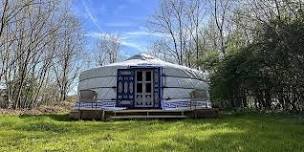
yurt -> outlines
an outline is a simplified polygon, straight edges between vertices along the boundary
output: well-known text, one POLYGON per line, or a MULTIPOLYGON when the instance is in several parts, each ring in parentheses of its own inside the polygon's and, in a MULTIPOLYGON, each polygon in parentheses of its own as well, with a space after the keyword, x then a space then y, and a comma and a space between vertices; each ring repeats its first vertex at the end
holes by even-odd
POLYGON ((90 109, 113 110, 144 109, 173 110, 206 109, 211 108, 211 104, 209 100, 208 88, 208 84, 206 80, 206 73, 183 66, 167 62, 146 54, 140 54, 129 58, 127 60, 103 66, 85 71, 80 74, 78 90, 79 92, 79 100, 75 105, 74 109, 90 109))

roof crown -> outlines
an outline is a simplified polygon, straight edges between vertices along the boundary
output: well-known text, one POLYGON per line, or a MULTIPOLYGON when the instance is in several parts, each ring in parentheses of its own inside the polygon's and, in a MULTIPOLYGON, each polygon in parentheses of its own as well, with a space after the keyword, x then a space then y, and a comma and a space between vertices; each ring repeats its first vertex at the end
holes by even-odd
POLYGON ((131 57, 126 60, 138 59, 143 60, 154 59, 156 58, 150 55, 145 53, 140 53, 142 54, 138 54, 131 57))

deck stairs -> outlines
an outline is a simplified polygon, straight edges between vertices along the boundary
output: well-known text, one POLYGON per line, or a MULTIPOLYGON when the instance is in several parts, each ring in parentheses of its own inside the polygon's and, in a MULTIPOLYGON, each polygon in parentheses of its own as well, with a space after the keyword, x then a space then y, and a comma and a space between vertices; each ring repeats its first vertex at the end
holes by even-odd
POLYGON ((186 110, 172 110, 150 109, 136 109, 114 110, 110 110, 90 109, 84 109, 80 110, 75 110, 71 111, 69 115, 71 119, 80 119, 87 120, 91 119, 100 120, 111 120, 132 119, 175 119, 194 118, 209 118, 218 117, 219 115, 219 110, 217 109, 208 109, 186 110))
POLYGON ((112 111, 112 113, 109 117, 110 120, 123 119, 179 119, 188 118, 188 117, 185 113, 187 112, 185 111, 174 111, 168 110, 150 109, 139 109, 141 110, 135 109, 137 110, 128 110, 112 111))

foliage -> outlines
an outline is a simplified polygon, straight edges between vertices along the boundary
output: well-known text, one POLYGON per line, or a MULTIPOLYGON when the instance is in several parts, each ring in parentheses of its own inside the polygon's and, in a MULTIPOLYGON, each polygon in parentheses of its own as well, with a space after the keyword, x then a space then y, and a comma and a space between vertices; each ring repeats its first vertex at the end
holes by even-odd
POLYGON ((250 44, 234 51, 229 54, 215 66, 210 78, 211 82, 211 96, 213 100, 219 102, 223 105, 230 101, 230 106, 235 107, 246 107, 248 103, 248 99, 251 98, 254 104, 257 109, 273 109, 278 108, 281 110, 287 110, 302 111, 304 103, 303 93, 304 89, 303 85, 304 81, 303 77, 304 73, 303 67, 304 63, 304 21, 304 16, 302 14, 295 18, 277 19, 271 20, 267 23, 263 24, 256 35, 254 41, 250 44))
POLYGON ((215 69, 213 68, 217 67, 217 66, 219 62, 219 54, 220 56, 219 52, 215 51, 211 50, 213 51, 209 51, 204 54, 206 55, 204 55, 199 59, 198 64, 199 65, 201 65, 203 69, 209 70, 210 71, 214 71, 215 69))

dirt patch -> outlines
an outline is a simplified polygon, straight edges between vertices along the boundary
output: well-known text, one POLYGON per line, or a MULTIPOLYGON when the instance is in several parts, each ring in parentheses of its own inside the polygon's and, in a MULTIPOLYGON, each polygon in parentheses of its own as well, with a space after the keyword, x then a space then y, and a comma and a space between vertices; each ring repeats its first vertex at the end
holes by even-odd
POLYGON ((69 112, 74 104, 75 103, 69 102, 61 102, 63 103, 52 105, 42 105, 42 106, 31 109, 0 109, 0 114, 13 115, 38 115, 45 114, 58 113, 62 113, 69 112))

